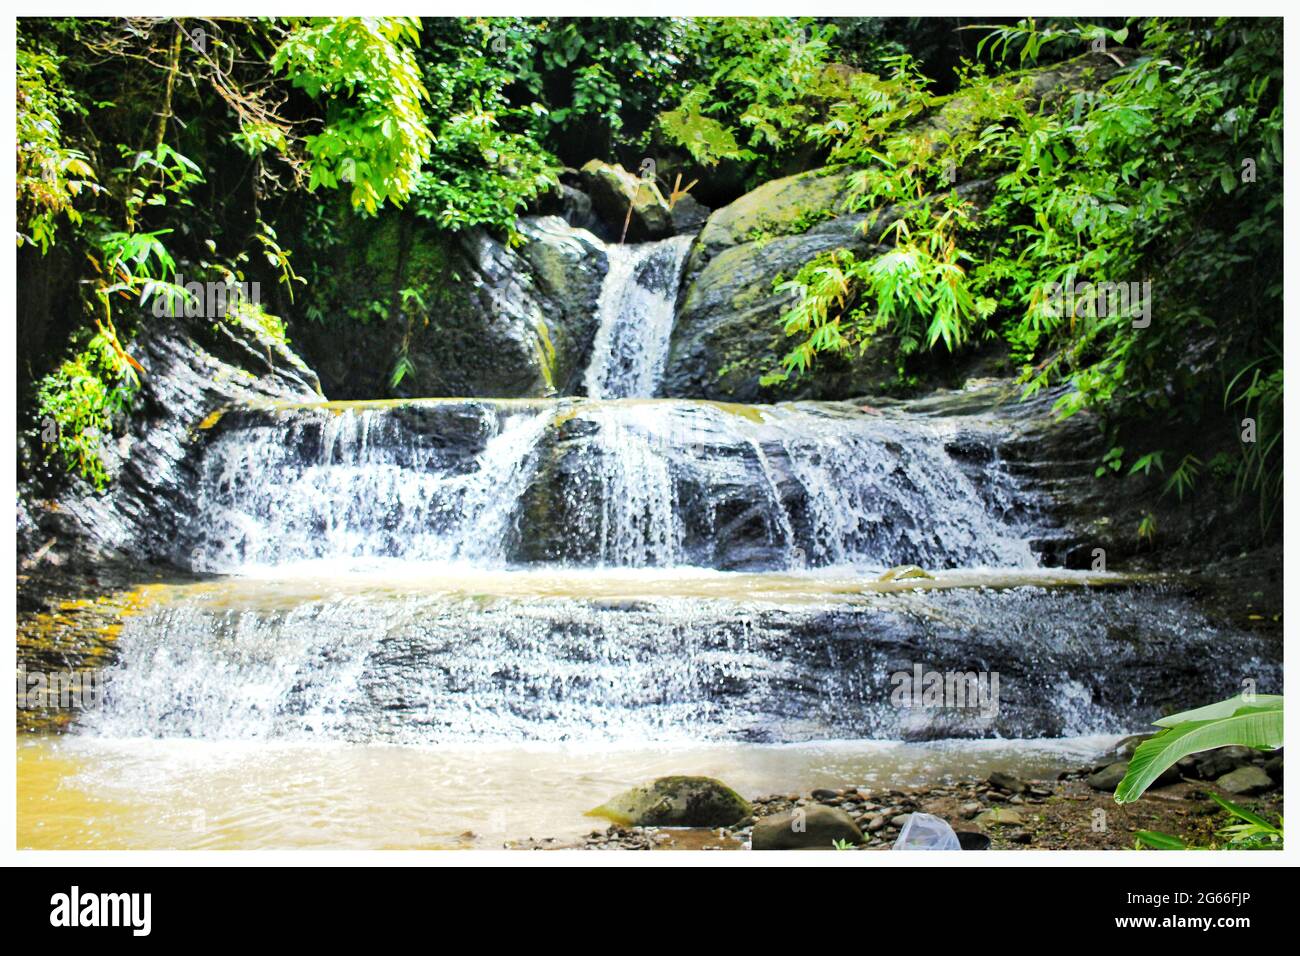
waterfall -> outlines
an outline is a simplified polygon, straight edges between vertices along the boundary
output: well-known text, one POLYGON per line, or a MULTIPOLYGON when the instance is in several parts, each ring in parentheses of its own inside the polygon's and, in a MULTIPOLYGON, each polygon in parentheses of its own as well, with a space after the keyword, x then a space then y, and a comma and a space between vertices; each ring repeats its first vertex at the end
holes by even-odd
POLYGON ((418 744, 496 741, 780 742, 852 738, 1027 737, 1117 733, 1159 716, 1164 691, 1207 700, 1243 672, 1274 682, 1281 673, 1264 640, 1216 628, 1177 594, 1109 587, 979 587, 871 596, 853 592, 851 580, 809 582, 774 601, 758 575, 668 576, 639 571, 621 576, 598 572, 530 576, 534 593, 481 595, 491 579, 465 577, 457 588, 413 577, 335 578, 186 585, 158 594, 151 608, 126 623, 103 707, 86 713, 84 729, 105 737, 314 740, 418 744), (995 708, 910 711, 892 704, 890 674, 910 670, 917 661, 939 668, 998 672, 1002 695, 995 708), (1175 664, 1153 665, 1143 649, 1153 646, 1175 664), (1220 650, 1225 635, 1234 639, 1232 655, 1220 650))
POLYGON ((395 408, 381 406, 304 407, 243 414, 248 427, 222 430, 204 456, 199 476, 196 513, 182 558, 195 570, 228 572, 248 566, 281 564, 295 560, 392 558, 496 564, 503 560, 521 498, 535 467, 539 440, 551 420, 546 413, 509 408, 510 403, 466 402, 412 402, 395 408))
POLYGON ((1035 737, 1122 732, 1152 716, 1175 695, 1209 700, 1245 672, 1271 684, 1279 675, 1275 654, 1261 639, 1208 622, 1182 594, 1109 576, 1042 571, 1030 542, 1052 537, 1029 469, 1003 467, 1002 450, 1023 436, 998 384, 910 403, 801 402, 754 406, 653 397, 666 363, 676 292, 690 237, 610 248, 585 396, 550 399, 442 399, 251 406, 228 411, 196 440, 191 511, 180 519, 175 562, 219 578, 162 587, 120 631, 103 707, 86 714, 79 731, 108 738, 164 737, 376 743, 797 741, 875 738, 1035 737), (891 675, 918 667, 1000 676, 1000 696, 988 713, 958 707, 911 711, 891 700, 891 675), (884 568, 915 563, 938 577, 913 589, 876 582, 884 568))
POLYGON ((693 236, 677 236, 661 241, 628 245, 612 245, 607 248, 609 266, 598 302, 598 326, 591 360, 585 376, 586 393, 593 398, 651 397, 656 393, 666 364, 680 277, 693 236))
POLYGON ((969 468, 953 452, 983 449, 981 457, 993 462, 1001 435, 995 422, 975 417, 867 416, 844 406, 817 403, 743 407, 679 400, 574 403, 564 430, 530 493, 554 526, 529 530, 549 543, 541 557, 559 562, 613 566, 692 566, 731 570, 794 570, 838 566, 878 570, 910 562, 928 567, 1034 567, 1038 562, 1029 545, 1035 496, 1000 468, 969 468))
POLYGON ((994 467, 968 468, 951 450, 983 449, 980 462, 993 461, 1001 434, 997 423, 978 416, 867 415, 834 403, 734 407, 694 400, 424 401, 250 409, 229 417, 207 448, 198 473, 195 510, 178 545, 182 560, 195 570, 227 572, 313 559, 361 563, 378 559, 456 562, 482 567, 530 564, 778 570, 843 566, 877 570, 910 562, 930 568, 1036 566, 1029 542, 1034 494, 994 467))

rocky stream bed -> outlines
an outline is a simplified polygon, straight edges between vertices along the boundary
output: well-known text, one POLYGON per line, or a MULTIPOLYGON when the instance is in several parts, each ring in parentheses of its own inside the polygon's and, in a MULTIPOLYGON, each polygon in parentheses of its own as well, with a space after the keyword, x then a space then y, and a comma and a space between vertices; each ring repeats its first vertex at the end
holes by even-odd
MULTIPOLYGON (((1281 752, 1265 755, 1234 746, 1184 758, 1135 804, 1116 804, 1112 795, 1139 737, 1120 742, 1109 759, 1043 780, 1024 780, 1006 773, 900 789, 847 787, 760 796, 748 802, 750 812, 730 825, 713 827, 615 825, 594 829, 582 839, 532 838, 504 843, 507 849, 534 850, 578 849, 585 850, 891 850, 912 813, 930 814, 947 821, 962 840, 963 850, 1133 850, 1138 830, 1174 835, 1190 846, 1209 846, 1216 840, 1216 831, 1233 820, 1210 796, 1211 792, 1271 820, 1281 816, 1283 799, 1281 752)), ((706 793, 715 788, 703 778, 670 778, 693 781, 693 786, 706 793)))

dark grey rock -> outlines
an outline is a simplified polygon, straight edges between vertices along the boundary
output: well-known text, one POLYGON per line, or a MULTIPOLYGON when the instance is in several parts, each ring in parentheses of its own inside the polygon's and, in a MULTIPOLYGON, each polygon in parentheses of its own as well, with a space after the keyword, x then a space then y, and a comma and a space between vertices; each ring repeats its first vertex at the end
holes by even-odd
POLYGON ((1143 742, 1154 735, 1148 734, 1127 736, 1117 743, 1113 751, 1114 755, 1120 759, 1125 760, 1131 759, 1136 748, 1143 742))
POLYGON ((1015 794, 1023 793, 1027 789, 1027 785, 1013 774, 998 771, 989 775, 988 781, 990 785, 1008 793, 1015 794))
POLYGON ((1241 746, 1233 746, 1215 749, 1195 756, 1197 774, 1201 779, 1214 780, 1250 762, 1256 751, 1241 746))
MULTIPOLYGON (((1087 777, 1086 783, 1094 789, 1105 792, 1114 792, 1126 773, 1129 765, 1129 761, 1119 761, 1110 764, 1093 774, 1087 777)), ((1181 776, 1176 765, 1166 769, 1150 786, 1157 787, 1166 786, 1181 781, 1181 776)))
POLYGON ((1261 769, 1252 765, 1244 765, 1216 779, 1216 785, 1231 795, 1246 796, 1256 795, 1274 789, 1276 785, 1270 776, 1261 769))
POLYGON ((842 810, 817 804, 813 804, 804 809, 758 819, 753 828, 751 840, 753 850, 767 850, 834 849, 836 841, 842 840, 854 845, 862 843, 862 833, 851 817, 842 810))
POLYGON ((697 232, 704 226, 712 211, 698 201, 688 193, 678 198, 671 208, 671 215, 673 227, 676 234, 683 235, 697 232))
POLYGON ((593 159, 581 168, 580 175, 584 188, 591 198, 594 211, 615 241, 623 236, 623 223, 627 223, 626 242, 640 242, 666 238, 674 233, 673 217, 665 200, 653 179, 636 176, 617 164, 610 164, 593 159), (632 213, 628 219, 629 205, 632 213))
POLYGON ((1105 792, 1114 792, 1127 771, 1128 765, 1127 760, 1113 763, 1094 773, 1087 778, 1086 782, 1093 789, 1105 792))
POLYGON ((173 556, 178 529, 190 512, 197 452, 207 429, 224 408, 255 400, 308 401, 321 400, 318 378, 289 345, 266 330, 233 317, 224 321, 164 317, 148 318, 129 350, 146 371, 123 433, 103 441, 104 460, 112 482, 102 493, 76 478, 50 502, 32 488, 20 493, 19 555, 35 551, 52 542, 43 559, 169 561, 173 556))
POLYGON ((386 397, 535 397, 576 392, 589 358, 597 327, 596 306, 608 263, 601 240, 557 216, 528 217, 517 223, 523 243, 516 248, 480 227, 450 236, 420 223, 410 226, 401 274, 396 275, 402 225, 389 214, 349 234, 349 241, 374 247, 350 266, 353 272, 338 301, 324 304, 334 311, 325 322, 297 321, 291 331, 296 346, 319 373, 325 394, 332 399, 370 399, 386 397), (393 289, 407 286, 422 289, 423 306, 411 304, 407 318, 396 314, 393 289), (393 372, 403 354, 408 362, 404 375, 394 385, 393 372), (372 314, 375 302, 389 303, 385 317, 372 314))

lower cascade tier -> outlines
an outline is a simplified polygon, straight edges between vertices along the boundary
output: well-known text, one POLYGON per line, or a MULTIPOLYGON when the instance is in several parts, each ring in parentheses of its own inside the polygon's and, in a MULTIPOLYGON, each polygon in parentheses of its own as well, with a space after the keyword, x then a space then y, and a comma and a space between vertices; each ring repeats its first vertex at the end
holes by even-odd
POLYGON ((1221 699, 1252 677, 1260 687, 1280 687, 1280 664, 1271 645, 1252 635, 1213 624, 1173 588, 1074 574, 966 572, 894 590, 842 576, 717 573, 636 574, 504 572, 456 577, 409 573, 218 581, 154 587, 143 610, 127 619, 118 640, 117 661, 104 672, 104 699, 82 716, 78 732, 103 737, 316 740, 420 744, 478 741, 718 741, 787 742, 860 738, 920 740, 955 737, 1048 737, 1127 732, 1187 701, 1221 699))

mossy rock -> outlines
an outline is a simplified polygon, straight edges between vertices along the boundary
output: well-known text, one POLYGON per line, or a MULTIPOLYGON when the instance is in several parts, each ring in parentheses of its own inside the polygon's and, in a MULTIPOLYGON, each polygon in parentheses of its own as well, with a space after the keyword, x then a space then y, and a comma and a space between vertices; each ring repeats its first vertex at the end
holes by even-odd
POLYGON ((914 565, 901 565, 885 571, 879 578, 879 582, 889 582, 913 579, 928 579, 932 580, 934 576, 918 566, 914 565))
POLYGON ((607 227, 621 237, 624 223, 627 223, 627 241, 639 242, 665 238, 674 233, 671 211, 654 180, 636 176, 617 164, 609 164, 593 158, 581 168, 580 175, 584 186, 591 197, 594 211, 607 227), (632 211, 628 219, 629 204, 632 211))
POLYGON ((622 826, 654 826, 715 827, 735 825, 752 814, 751 805, 731 789, 717 779, 700 776, 669 776, 656 779, 651 784, 635 787, 588 811, 588 815, 602 817, 622 826))
POLYGON ((736 246, 762 237, 773 238, 805 233, 812 225, 846 211, 850 170, 818 169, 766 182, 710 216, 699 237, 699 246, 693 254, 698 268, 723 249, 736 246))

